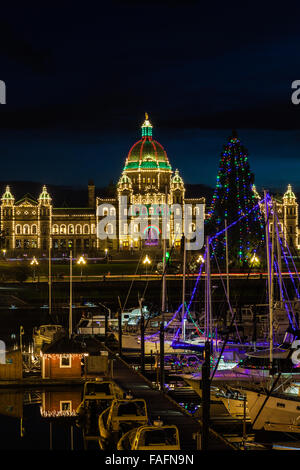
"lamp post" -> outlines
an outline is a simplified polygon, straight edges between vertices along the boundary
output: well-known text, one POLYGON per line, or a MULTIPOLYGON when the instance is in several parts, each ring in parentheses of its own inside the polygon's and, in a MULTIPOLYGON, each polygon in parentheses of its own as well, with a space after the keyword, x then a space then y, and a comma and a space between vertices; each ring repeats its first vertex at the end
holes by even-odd
POLYGON ((2 249, 3 257, 6 258, 6 252, 7 250, 6 249, 2 249))
POLYGON ((36 265, 37 267, 39 263, 38 261, 35 257, 34 255, 30 263, 33 267, 33 281, 35 281, 35 273, 36 265))
POLYGON ((250 263, 252 267, 259 267, 260 263, 260 259, 259 258, 256 254, 257 253, 254 253, 250 260, 250 263))
POLYGON ((148 265, 152 264, 151 263, 151 261, 149 257, 147 256, 149 255, 146 255, 143 261, 143 263, 146 267, 146 277, 147 275, 147 269, 148 265))
POLYGON ((100 305, 104 308, 106 309, 105 318, 105 342, 107 338, 108 328, 108 318, 110 321, 111 317, 111 309, 110 309, 103 304, 99 302, 99 306, 100 305), (108 311, 108 315, 107 313, 108 311))
POLYGON ((84 257, 83 256, 83 255, 78 259, 77 264, 79 264, 81 269, 81 282, 82 280, 82 275, 83 265, 87 264, 86 263, 86 261, 84 257))

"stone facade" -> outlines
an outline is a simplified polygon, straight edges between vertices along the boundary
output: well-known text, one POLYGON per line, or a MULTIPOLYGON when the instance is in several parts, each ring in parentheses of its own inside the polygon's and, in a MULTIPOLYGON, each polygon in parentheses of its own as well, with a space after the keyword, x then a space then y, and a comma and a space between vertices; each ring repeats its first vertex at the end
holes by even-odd
MULTIPOLYGON (((139 250, 148 243, 149 248, 161 248, 161 233, 162 213, 159 214, 156 226, 148 225, 146 239, 130 234, 126 228, 120 223, 120 206, 122 197, 127 196, 128 204, 143 204, 148 209, 145 215, 150 221, 151 211, 150 205, 171 204, 178 204, 181 208, 183 228, 185 210, 191 211, 192 220, 187 230, 193 231, 195 227, 197 204, 205 204, 205 199, 201 197, 192 199, 186 198, 184 184, 178 170, 173 171, 164 148, 152 138, 152 126, 147 115, 142 127, 142 137, 129 151, 122 173, 116 188, 116 194, 114 198, 108 198, 96 197, 94 183, 90 181, 88 187, 88 207, 82 208, 58 208, 53 206, 52 199, 45 185, 37 199, 27 194, 20 200, 16 201, 8 185, 2 197, 0 226, 2 238, 2 250, 6 250, 7 255, 47 255, 51 246, 52 252, 58 256, 66 254, 72 249, 75 256, 79 254, 96 254, 107 249, 114 250, 139 250), (97 225, 106 214, 114 215, 116 222, 115 226, 106 225, 105 230, 108 236, 101 239, 97 238, 97 225), (100 205, 102 209, 102 216, 99 210, 100 205)), ((167 245, 174 244, 178 249, 181 240, 183 229, 175 224, 173 214, 167 227, 168 233, 167 245)), ((127 223, 134 222, 134 214, 129 214, 127 223)))

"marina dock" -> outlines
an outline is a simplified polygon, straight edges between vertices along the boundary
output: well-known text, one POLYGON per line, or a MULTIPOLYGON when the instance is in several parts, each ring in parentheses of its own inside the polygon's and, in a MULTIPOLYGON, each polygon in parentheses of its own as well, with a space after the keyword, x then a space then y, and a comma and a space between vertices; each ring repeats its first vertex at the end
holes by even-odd
MULTIPOLYGON (((154 388, 151 382, 128 364, 121 358, 114 354, 113 378, 116 383, 123 389, 131 392, 135 398, 144 398, 147 404, 151 420, 159 418, 166 424, 173 424, 177 426, 179 430, 182 448, 190 450, 197 450, 197 435, 199 440, 202 429, 201 421, 196 419, 179 405, 176 401, 171 398, 168 394, 154 388)), ((221 436, 210 428, 209 437, 209 450, 237 450, 221 436)))

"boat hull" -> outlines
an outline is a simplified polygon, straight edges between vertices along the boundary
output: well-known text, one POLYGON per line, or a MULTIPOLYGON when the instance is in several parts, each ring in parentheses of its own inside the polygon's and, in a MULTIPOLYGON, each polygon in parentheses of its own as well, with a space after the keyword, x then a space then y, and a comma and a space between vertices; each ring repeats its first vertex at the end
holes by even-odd
POLYGON ((286 398, 279 396, 270 396, 265 404, 264 403, 267 396, 266 394, 247 390, 246 393, 250 418, 252 423, 253 429, 257 430, 261 429, 286 432, 295 432, 300 433, 300 399, 290 398, 286 398), (265 405, 260 413, 260 410, 263 404, 265 405))

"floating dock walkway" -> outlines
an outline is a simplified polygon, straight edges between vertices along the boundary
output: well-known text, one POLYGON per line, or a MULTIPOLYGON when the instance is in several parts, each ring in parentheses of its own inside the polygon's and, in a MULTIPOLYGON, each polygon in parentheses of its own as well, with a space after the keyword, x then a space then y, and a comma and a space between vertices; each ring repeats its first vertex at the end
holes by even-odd
MULTIPOLYGON (((145 398, 148 408, 149 415, 152 420, 159 418, 166 424, 173 424, 178 427, 180 436, 181 448, 188 450, 197 450, 197 435, 201 436, 202 427, 201 422, 197 420, 172 399, 168 394, 154 388, 151 382, 141 374, 129 365, 121 358, 110 351, 114 359, 113 372, 113 379, 124 391, 130 391, 135 398, 145 398)), ((235 447, 210 428, 209 435, 209 450, 236 450, 235 447)))

